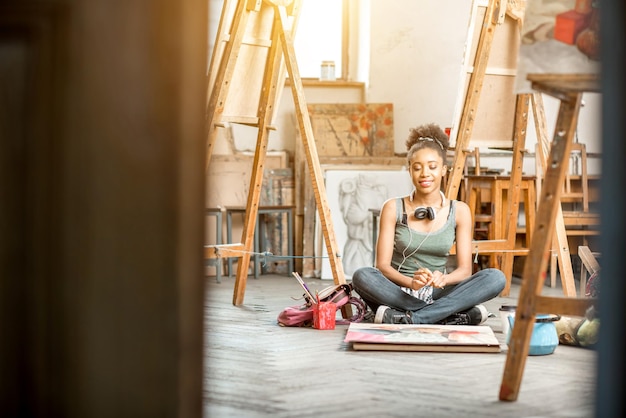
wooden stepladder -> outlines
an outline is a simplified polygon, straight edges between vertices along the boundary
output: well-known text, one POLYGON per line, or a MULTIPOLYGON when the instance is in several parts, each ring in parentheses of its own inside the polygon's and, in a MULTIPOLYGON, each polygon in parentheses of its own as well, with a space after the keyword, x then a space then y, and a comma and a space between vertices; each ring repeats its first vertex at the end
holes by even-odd
POLYGON ((233 301, 233 305, 241 305, 243 301, 259 206, 269 131, 274 129, 272 125, 276 109, 276 100, 284 85, 286 70, 290 78, 298 125, 303 143, 311 181, 335 284, 345 284, 345 277, 337 246, 323 179, 294 50, 293 39, 302 0, 225 0, 210 69, 208 102, 207 107, 207 168, 210 161, 219 128, 230 122, 258 127, 258 133, 241 243, 228 245, 205 246, 205 258, 226 257, 240 257, 237 269, 233 301))

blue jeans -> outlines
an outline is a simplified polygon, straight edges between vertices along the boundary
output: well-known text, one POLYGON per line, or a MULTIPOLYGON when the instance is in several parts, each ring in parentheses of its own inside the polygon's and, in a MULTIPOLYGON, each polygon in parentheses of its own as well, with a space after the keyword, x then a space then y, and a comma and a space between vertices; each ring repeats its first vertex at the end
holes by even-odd
POLYGON ((483 269, 458 284, 439 289, 433 289, 433 303, 429 304, 406 293, 397 285, 385 277, 378 269, 371 267, 363 267, 353 273, 352 282, 354 289, 370 308, 375 312, 380 305, 385 305, 397 310, 411 312, 413 324, 432 324, 444 319, 451 315, 471 308, 495 297, 503 291, 506 281, 504 274, 500 270, 492 268, 483 269))

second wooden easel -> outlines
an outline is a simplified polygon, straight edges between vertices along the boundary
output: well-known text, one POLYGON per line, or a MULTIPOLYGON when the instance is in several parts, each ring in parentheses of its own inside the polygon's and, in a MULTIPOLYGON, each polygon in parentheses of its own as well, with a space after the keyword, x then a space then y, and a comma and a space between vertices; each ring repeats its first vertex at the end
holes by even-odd
MULTIPOLYGON (((464 170, 466 157, 465 151, 469 145, 477 115, 480 96, 497 27, 503 23, 507 15, 518 21, 520 28, 524 7, 524 2, 498 0, 490 0, 486 8, 476 50, 472 72, 470 76, 457 132, 454 157, 446 189, 446 196, 451 199, 457 199, 464 170)), ((495 267, 500 267, 507 275, 507 284, 502 294, 506 296, 509 294, 513 264, 513 256, 526 254, 528 249, 515 249, 515 245, 520 196, 520 189, 526 133, 531 94, 523 94, 516 97, 512 145, 512 165, 507 195, 507 205, 503 218, 507 220, 502 229, 496 232, 496 239, 476 240, 472 242, 473 252, 477 254, 489 254, 497 256, 500 261, 495 267)))
MULTIPOLYGON (((226 122, 242 123, 259 128, 241 243, 237 244, 205 247, 205 257, 239 257, 233 300, 233 305, 241 305, 243 301, 259 204, 268 138, 275 112, 276 98, 284 85, 285 66, 290 78, 298 125, 303 143, 311 180, 335 284, 346 283, 338 250, 327 200, 323 176, 320 166, 294 50, 293 38, 301 6, 301 0, 225 0, 210 70, 210 91, 207 109, 208 128, 207 167, 210 161, 218 129, 226 122)), ((344 317, 351 313, 344 311, 344 317)))
MULTIPOLYGON (((541 145, 540 152, 536 157, 544 163, 550 143, 547 132, 547 126, 541 93, 521 94, 516 97, 515 116, 513 129, 512 164, 508 188, 507 205, 503 218, 507 220, 502 231, 496 231, 497 239, 475 240, 473 244, 473 252, 480 254, 491 254, 501 261, 491 265, 501 268, 507 275, 507 285, 502 294, 508 296, 510 287, 514 255, 528 255, 528 248, 515 248, 520 198, 520 181, 522 177, 523 159, 529 112, 532 108, 538 141, 541 145)), ((468 149, 478 113, 478 106, 496 29, 507 16, 515 20, 521 30, 525 6, 525 1, 503 0, 490 0, 486 10, 477 45, 473 68, 469 81, 457 132, 454 160, 447 184, 446 194, 448 198, 457 198, 465 166, 466 154, 464 150, 468 149)), ((554 237, 554 248, 557 253, 563 291, 566 296, 576 296, 573 273, 562 215, 558 214, 556 218, 554 237)), ((535 210, 535 208, 525 208, 525 210, 535 210)), ((528 242, 533 238, 527 237, 528 242)))

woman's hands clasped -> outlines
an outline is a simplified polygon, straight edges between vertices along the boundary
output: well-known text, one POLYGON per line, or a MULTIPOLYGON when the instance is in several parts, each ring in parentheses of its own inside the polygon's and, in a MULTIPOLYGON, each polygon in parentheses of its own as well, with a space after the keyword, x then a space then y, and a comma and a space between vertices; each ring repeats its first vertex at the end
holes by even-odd
POLYGON ((445 286, 445 276, 442 272, 438 271, 432 272, 426 268, 420 268, 414 273, 412 282, 411 287, 414 291, 426 286, 430 285, 434 287, 443 289, 445 286))

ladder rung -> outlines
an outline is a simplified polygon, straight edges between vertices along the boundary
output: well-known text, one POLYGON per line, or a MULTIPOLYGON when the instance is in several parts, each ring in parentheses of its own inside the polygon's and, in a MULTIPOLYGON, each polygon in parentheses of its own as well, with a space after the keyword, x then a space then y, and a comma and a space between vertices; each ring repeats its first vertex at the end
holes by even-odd
MULTIPOLYGON (((242 39, 241 43, 246 45, 253 46, 264 47, 268 48, 271 47, 272 43, 271 39, 267 39, 251 37, 246 37, 242 39)), ((224 34, 224 36, 218 41, 223 42, 229 42, 231 38, 230 34, 224 34)))
MULTIPOLYGON (((220 120, 215 122, 213 126, 225 128, 227 123, 236 123, 245 125, 249 126, 258 127, 259 123, 259 118, 251 116, 222 116, 220 120)), ((272 130, 277 130, 276 125, 267 125, 265 129, 272 130)))
POLYGON ((259 38, 247 37, 242 40, 242 44, 253 46, 263 47, 267 48, 271 47, 272 43, 273 42, 269 39, 265 39, 259 38))
POLYGON ((229 116, 223 115, 220 122, 216 122, 216 124, 219 123, 227 122, 243 124, 253 126, 258 126, 259 122, 259 118, 255 116, 229 116))

